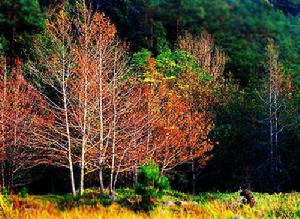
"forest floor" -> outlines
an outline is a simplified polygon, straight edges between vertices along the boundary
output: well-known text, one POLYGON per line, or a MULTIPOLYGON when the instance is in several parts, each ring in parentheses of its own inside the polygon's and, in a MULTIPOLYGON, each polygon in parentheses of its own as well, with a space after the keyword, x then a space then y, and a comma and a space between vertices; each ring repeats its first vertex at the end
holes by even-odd
POLYGON ((280 193, 271 195, 259 193, 254 193, 257 201, 256 205, 252 208, 245 206, 241 206, 241 202, 238 193, 202 193, 197 196, 193 196, 173 191, 169 191, 162 199, 156 201, 156 207, 149 212, 140 211, 136 209, 138 197, 131 189, 122 189, 117 191, 116 195, 116 199, 113 203, 108 195, 100 196, 93 190, 87 190, 83 197, 77 200, 72 199, 71 195, 51 195, 53 194, 39 196, 35 195, 28 195, 22 198, 16 195, 10 196, 0 195, 0 218, 53 219, 51 218, 76 219, 86 218, 89 219, 100 219, 104 218, 111 219, 137 219, 141 218, 167 219, 180 218, 184 219, 195 218, 223 218, 221 219, 230 218, 300 218, 300 193, 280 193))

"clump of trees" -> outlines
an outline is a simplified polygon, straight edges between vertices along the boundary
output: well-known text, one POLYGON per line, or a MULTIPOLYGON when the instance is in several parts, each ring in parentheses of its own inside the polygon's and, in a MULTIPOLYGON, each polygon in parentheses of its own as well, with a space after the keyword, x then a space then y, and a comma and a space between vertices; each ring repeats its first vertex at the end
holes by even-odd
MULTIPOLYGON (((35 99, 30 97, 34 94, 38 100, 35 104, 35 111, 27 111, 28 117, 41 117, 37 122, 38 127, 30 124, 30 134, 15 133, 15 137, 28 141, 22 144, 23 148, 30 151, 32 165, 45 164, 69 169, 70 189, 76 197, 76 185, 79 184, 79 195, 83 194, 86 175, 98 172, 99 178, 100 192, 104 192, 104 185, 109 185, 109 189, 112 194, 117 184, 119 175, 125 172, 135 172, 139 166, 147 160, 151 160, 159 165, 162 172, 168 171, 179 165, 192 162, 195 169, 195 160, 201 160, 202 165, 210 158, 205 154, 212 149, 214 143, 208 136, 213 127, 211 114, 205 111, 213 104, 214 94, 212 93, 214 78, 205 78, 209 76, 194 57, 186 52, 180 52, 182 59, 190 59, 194 67, 181 65, 174 75, 167 74, 169 68, 150 56, 145 58, 144 65, 138 69, 130 65, 127 45, 118 38, 116 28, 102 13, 94 12, 83 3, 77 3, 70 12, 68 5, 63 4, 55 8, 47 21, 45 31, 35 36, 32 59, 25 64, 26 73, 32 77, 35 88, 31 86, 32 91, 27 98, 31 101, 35 99), (109 182, 104 182, 103 174, 104 170, 109 172, 109 182), (79 183, 75 173, 74 169, 79 169, 79 183)), ((19 160, 19 164, 27 163, 28 159, 27 155, 22 158, 18 154, 22 148, 15 143, 16 154, 12 157, 19 160)), ((28 110, 26 104, 19 94, 14 96, 18 102, 28 110)), ((19 108, 13 108, 11 112, 25 114, 19 108)), ((6 149, 3 145, 3 157, 7 160, 6 149)), ((2 124, 7 121, 7 115, 2 115, 2 124)), ((6 83, 2 90, 6 96, 6 83)), ((12 146, 7 139, 3 141, 12 146)), ((1 176, 6 181, 6 174, 1 176)), ((1 67, 5 72, 5 64, 1 67)))
POLYGON ((37 165, 42 164, 47 160, 51 160, 51 157, 46 157, 43 150, 40 149, 42 143, 39 138, 35 138, 35 131, 48 127, 53 122, 53 114, 48 110, 46 102, 33 86, 28 83, 24 78, 21 63, 19 59, 16 59, 13 67, 8 71, 5 59, 1 59, 1 68, 0 101, 1 111, 0 122, 1 128, 0 132, 1 140, 0 154, 1 172, 1 187, 5 187, 12 190, 15 185, 26 183, 26 178, 24 179, 24 171, 37 165))

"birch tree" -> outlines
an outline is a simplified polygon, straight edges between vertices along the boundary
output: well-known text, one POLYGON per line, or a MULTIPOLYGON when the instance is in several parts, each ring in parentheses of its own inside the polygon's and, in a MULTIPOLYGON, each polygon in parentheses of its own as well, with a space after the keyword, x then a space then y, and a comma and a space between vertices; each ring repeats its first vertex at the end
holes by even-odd
POLYGON ((283 149, 279 147, 284 144, 280 141, 280 137, 286 128, 293 125, 285 118, 289 107, 287 102, 291 96, 290 90, 291 88, 290 77, 283 74, 283 70, 282 66, 279 61, 279 49, 272 40, 266 47, 267 57, 266 64, 267 74, 265 80, 264 87, 258 94, 259 98, 263 103, 263 111, 265 111, 266 117, 262 122, 266 126, 268 143, 268 160, 261 165, 268 167, 266 176, 270 178, 268 182, 271 184, 271 189, 276 191, 280 191, 280 181, 279 176, 286 173, 286 171, 283 164, 282 164, 280 151, 283 149))
POLYGON ((142 129, 144 115, 136 116, 137 109, 142 98, 141 91, 142 87, 137 81, 135 74, 129 66, 128 61, 126 44, 116 37, 116 29, 102 13, 94 13, 82 4, 80 19, 78 19, 77 30, 79 35, 78 39, 77 58, 78 67, 75 86, 72 93, 77 93, 79 102, 81 106, 82 119, 76 119, 79 121, 86 121, 79 125, 83 131, 82 136, 86 135, 85 140, 85 145, 80 146, 82 150, 81 167, 81 183, 84 175, 84 169, 86 169, 85 173, 88 174, 96 170, 99 171, 100 193, 104 191, 103 174, 103 169, 106 168, 110 169, 109 184, 111 194, 115 188, 117 181, 120 172, 131 170, 131 164, 129 156, 134 154, 133 152, 140 145, 141 140, 136 140, 141 137, 140 133, 142 129), (86 157, 86 163, 82 162, 86 157))
MULTIPOLYGON (((269 143, 270 149, 269 151, 270 155, 269 160, 270 158, 270 172, 271 178, 275 178, 273 176, 281 170, 280 158, 279 147, 280 143, 279 134, 283 131, 284 127, 280 119, 280 115, 283 110, 283 105, 284 103, 282 98, 284 90, 283 89, 283 80, 282 69, 278 61, 279 57, 278 49, 274 43, 275 42, 271 42, 267 47, 268 63, 267 61, 268 71, 268 100, 267 102, 268 106, 269 138, 269 143)), ((274 181, 275 187, 279 186, 275 179, 270 179, 274 181)), ((279 188, 275 188, 275 189, 279 191, 279 188)))
MULTIPOLYGON (((64 6, 55 9, 52 19, 48 20, 45 34, 38 36, 35 40, 35 61, 28 63, 27 67, 30 74, 35 75, 42 84, 49 87, 53 96, 44 95, 48 102, 51 109, 55 115, 55 123, 48 129, 43 129, 41 133, 37 133, 37 137, 41 138, 45 141, 45 146, 51 151, 52 157, 48 162, 52 165, 68 168, 69 172, 71 190, 74 197, 76 196, 75 180, 74 173, 74 161, 75 157, 74 150, 76 139, 72 135, 71 131, 75 126, 71 111, 74 109, 74 98, 69 88, 74 69, 74 51, 75 47, 72 27, 72 23, 66 12, 66 11, 64 6)), ((40 87, 41 94, 43 91, 41 87, 40 87)))

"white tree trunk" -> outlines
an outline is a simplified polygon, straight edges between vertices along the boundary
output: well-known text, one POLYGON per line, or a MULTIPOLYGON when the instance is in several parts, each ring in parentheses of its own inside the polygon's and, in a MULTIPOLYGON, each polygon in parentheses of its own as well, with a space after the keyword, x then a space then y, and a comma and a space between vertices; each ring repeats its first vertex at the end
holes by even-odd
POLYGON ((112 195, 113 191, 114 176, 115 164, 115 152, 116 134, 116 129, 117 109, 117 105, 116 100, 117 102, 116 95, 117 81, 116 62, 116 55, 114 60, 113 79, 113 90, 112 95, 113 101, 112 99, 113 109, 113 119, 112 123, 113 133, 112 146, 111 163, 110 182, 110 192, 112 195))
POLYGON ((99 70, 99 113, 99 121, 100 125, 99 136, 100 140, 99 145, 99 178, 100 192, 102 195, 104 191, 103 178, 103 158, 104 138, 104 127, 103 108, 103 61, 101 43, 100 41, 100 48, 98 48, 99 52, 99 62, 98 66, 99 70))
MULTIPOLYGON (((72 152, 71 138, 70 133, 68 113, 67 94, 66 86, 66 82, 63 78, 62 85, 63 97, 64 111, 65 121, 66 131, 68 146, 68 160, 70 176, 71 188, 73 197, 77 196, 76 195, 75 184, 73 167, 72 152)), ((64 78, 64 75, 63 76, 64 78)))

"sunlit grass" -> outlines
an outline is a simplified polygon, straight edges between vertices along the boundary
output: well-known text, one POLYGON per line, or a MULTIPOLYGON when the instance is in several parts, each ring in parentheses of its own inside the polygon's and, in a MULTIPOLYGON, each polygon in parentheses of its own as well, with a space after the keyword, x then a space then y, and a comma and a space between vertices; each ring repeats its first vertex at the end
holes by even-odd
POLYGON ((10 197, 7 197, 1 194, 0 195, 0 216, 5 217, 11 217, 13 213, 13 206, 11 202, 10 197))
POLYGON ((181 193, 171 192, 164 196, 161 200, 157 202, 157 206, 152 212, 147 212, 135 211, 126 207, 122 203, 121 199, 127 196, 135 196, 129 191, 119 191, 118 197, 121 197, 117 203, 113 203, 105 207, 100 203, 104 200, 97 197, 89 196, 82 200, 77 200, 75 206, 67 207, 63 209, 59 207, 63 200, 68 200, 68 197, 51 195, 41 196, 29 196, 25 199, 16 200, 16 197, 10 198, 0 195, 0 208, 1 210, 0 217, 5 218, 48 219, 61 218, 68 219, 91 218, 100 219, 104 218, 111 219, 133 219, 146 218, 163 219, 180 218, 184 219, 197 218, 272 218, 300 218, 300 193, 281 194, 283 193, 270 195, 266 194, 255 193, 257 203, 252 209, 247 206, 241 206, 237 193, 204 193, 197 196, 191 196, 181 193), (163 202, 167 200, 171 200, 175 202, 181 200, 194 201, 198 204, 191 204, 184 206, 178 206, 171 208, 166 208, 162 207, 163 202))

